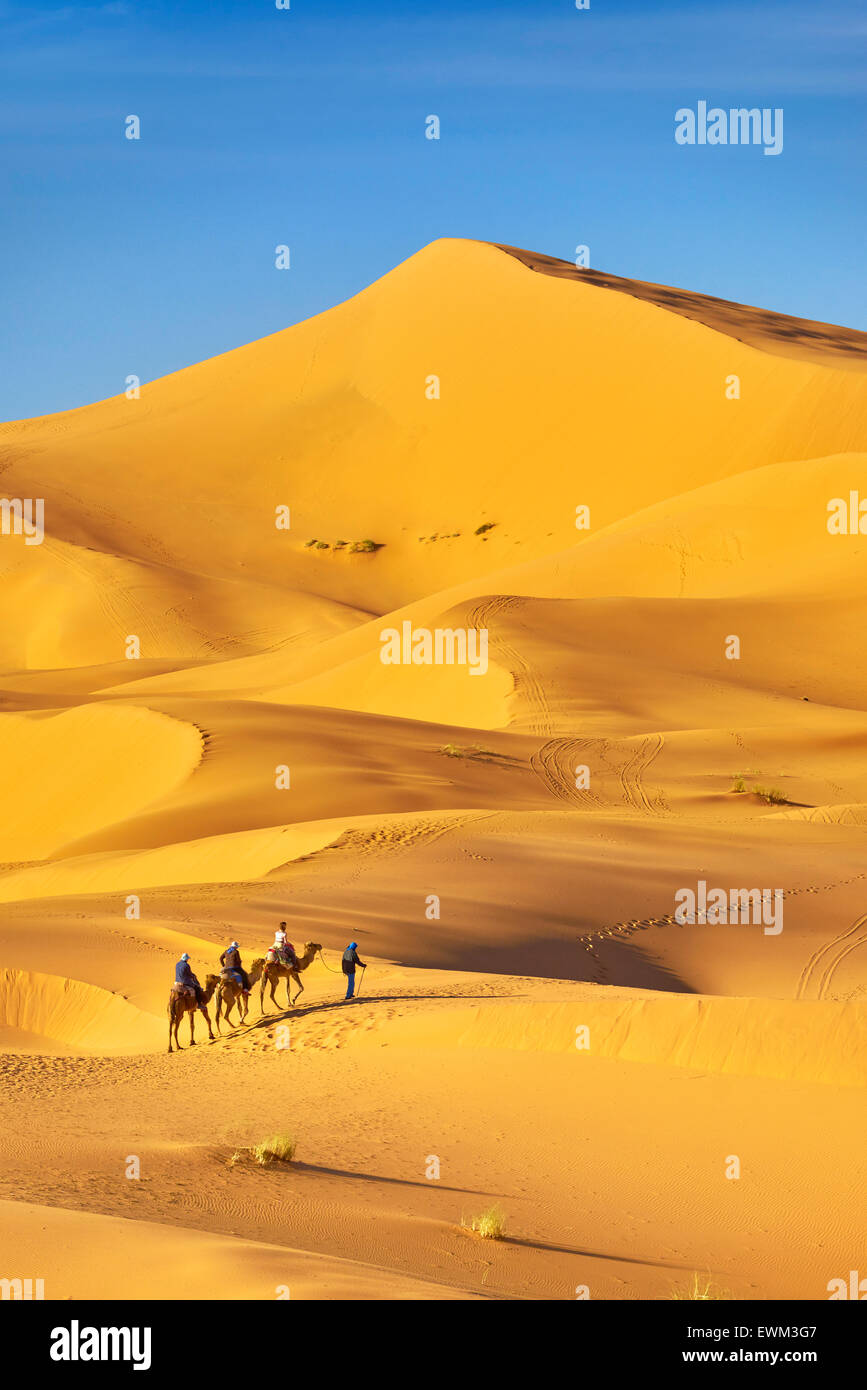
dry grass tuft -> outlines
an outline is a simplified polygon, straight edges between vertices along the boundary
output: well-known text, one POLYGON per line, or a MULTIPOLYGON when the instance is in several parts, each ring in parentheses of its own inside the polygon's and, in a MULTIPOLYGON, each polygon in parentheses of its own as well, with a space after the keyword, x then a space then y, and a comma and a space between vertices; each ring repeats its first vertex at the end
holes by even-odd
POLYGON ((296 1151, 296 1139, 286 1135, 274 1135, 251 1147, 249 1151, 252 1157, 259 1165, 266 1166, 275 1162, 289 1163, 293 1161, 296 1151))
POLYGON ((499 1240, 504 1238, 506 1230, 506 1222, 505 1215, 499 1205, 493 1205, 485 1211, 471 1219, 469 1223, 461 1221, 465 1227, 484 1239, 499 1240))
POLYGON ((719 1288, 711 1281, 710 1277, 694 1273, 690 1284, 685 1291, 675 1289, 670 1296, 672 1300, 687 1301, 709 1301, 726 1300, 730 1298, 730 1292, 719 1288))

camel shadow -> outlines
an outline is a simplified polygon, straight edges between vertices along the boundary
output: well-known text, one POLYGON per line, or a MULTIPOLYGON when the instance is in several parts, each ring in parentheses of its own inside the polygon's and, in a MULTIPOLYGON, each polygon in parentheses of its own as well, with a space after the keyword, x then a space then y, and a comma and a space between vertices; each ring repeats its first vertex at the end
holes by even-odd
POLYGON ((367 995, 348 1001, 342 998, 300 1006, 293 1005, 285 1008, 263 1013, 254 1021, 245 1020, 242 1024, 235 1025, 235 1032, 249 1032, 277 1023, 304 1018, 311 1014, 322 1013, 341 1008, 353 1003, 419 1001, 443 998, 445 1002, 460 1003, 464 1001, 476 1001, 491 998, 487 995, 478 994, 455 996, 440 996, 429 993, 404 993, 389 995, 367 995))

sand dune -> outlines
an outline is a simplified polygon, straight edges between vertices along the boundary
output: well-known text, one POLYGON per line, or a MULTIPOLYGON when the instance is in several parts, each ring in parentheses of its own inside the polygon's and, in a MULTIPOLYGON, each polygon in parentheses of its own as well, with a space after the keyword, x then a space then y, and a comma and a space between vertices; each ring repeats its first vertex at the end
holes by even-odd
POLYGON ((43 1038, 71 1053, 137 1051, 162 1041, 164 1032, 162 1021, 145 1015, 118 995, 78 981, 32 972, 4 969, 0 974, 0 1025, 13 1037, 17 1030, 33 1038, 43 1038))
POLYGON ((587 1285, 593 1298, 669 1298, 700 1271, 733 1296, 822 1298, 852 1239, 839 1214, 857 1209, 860 1136, 833 1083, 714 1073, 702 1068, 635 1061, 526 1048, 529 1006, 555 1026, 559 1011, 572 1039, 589 1006, 575 985, 425 971, 422 975, 383 965, 377 997, 359 1001, 353 1016, 335 1006, 327 975, 289 1023, 296 1038, 288 1055, 275 1047, 280 1016, 211 1048, 181 1055, 184 1087, 175 1084, 169 1058, 0 1059, 4 1080, 0 1114, 32 1097, 27 1147, 7 1138, 1 1192, 18 1197, 1 1208, 25 1275, 42 1271, 48 1297, 104 1292, 97 1261, 85 1273, 81 1252, 127 1236, 137 1270, 114 1294, 180 1296, 183 1269, 191 1292, 228 1297, 274 1297, 278 1284, 290 1284, 292 1296, 574 1298, 576 1286, 587 1285), (228 1160, 241 1146, 277 1127, 304 1129, 298 1161, 284 1172, 228 1160), (466 1234, 460 1223, 494 1201, 507 1212, 512 1238, 492 1245, 466 1234), (455 1045, 452 1018, 462 1001, 464 1017, 492 1013, 480 1045, 455 1045), (60 1123, 65 1130, 63 1171, 34 1169, 33 1154, 47 1153, 60 1123), (823 1248, 792 1231, 792 1212, 805 1209, 821 1224, 823 1248), (742 1154, 744 1180, 727 1184, 723 1167, 732 1151, 742 1154), (128 1154, 140 1158, 140 1179, 123 1178, 128 1154), (441 1160, 439 1180, 424 1177, 431 1153, 441 1160), (831 1135, 836 1163, 822 1169, 831 1135), (491 1086, 492 1066, 509 1084, 491 1086), (338 1096, 343 1100, 340 1126, 333 1121, 338 1096), (418 1104, 420 1069, 424 1075, 424 1105, 418 1104), (514 1124, 517 1089, 523 1123, 514 1124))
POLYGON ((443 239, 330 312, 120 397, 62 414, 0 426, 5 496, 45 499, 45 542, 0 535, 5 620, 0 637, 0 1225, 13 1276, 45 1278, 47 1297, 274 1298, 285 1283, 294 1298, 575 1298, 671 1298, 699 1270, 736 1297, 818 1298, 850 1266, 864 1161, 858 1090, 865 1085, 867 739, 866 534, 828 531, 829 502, 867 496, 867 335, 573 266, 511 247, 443 239), (251 963, 286 917, 294 943, 321 943, 294 1010, 251 1014, 209 1046, 165 1056, 167 992, 182 950, 203 980, 233 938, 251 963), (487 633, 487 667, 383 663, 382 632, 403 626, 487 633), (698 886, 780 892, 781 923, 678 921, 677 893, 698 886), (299 1158, 287 1168, 259 1168, 248 1149, 271 1131, 295 1135, 299 1158), (358 1002, 345 1007, 338 955, 354 939, 369 966, 358 1002), (494 1201, 507 1212, 507 1240, 480 1241, 465 1222, 494 1201), (132 1258, 124 1286, 107 1283, 100 1255, 123 1241, 132 1258), (123 1175, 127 1154, 141 1158, 141 1178, 123 1175))
POLYGON ((457 1293, 447 1287, 347 1260, 241 1238, 228 1239, 189 1228, 172 1229, 163 1225, 18 1203, 0 1202, 0 1218, 27 1270, 52 1266, 52 1276, 43 1292, 46 1299, 163 1299, 167 1300, 240 1299, 419 1300, 476 1296, 470 1292, 457 1293), (119 1284, 114 1262, 119 1245, 126 1251, 125 1273, 119 1284), (59 1265, 56 1252, 63 1251, 59 1265))
POLYGON ((103 892, 125 893, 177 883, 211 883, 258 878, 272 869, 330 843, 340 830, 337 823, 319 822, 299 827, 281 826, 165 846, 131 855, 89 855, 12 872, 0 879, 0 901, 17 901, 28 898, 103 892))
POLYGON ((0 823, 4 856, 16 860, 43 859, 63 847, 70 839, 129 815, 185 780, 202 756, 203 739, 195 725, 170 719, 149 709, 105 705, 76 707, 54 713, 0 715, 0 790, 6 819, 0 823), (82 785, 87 785, 87 798, 82 805, 82 785), (118 767, 125 768, 123 779, 118 777, 118 767))
MULTIPOLYGON (((748 999, 727 1000, 680 996, 676 1003, 665 996, 582 1000, 577 1009, 575 1003, 475 1006, 393 1026, 393 1043, 426 1051, 444 1047, 572 1054, 576 1046, 576 1027, 587 1027, 593 1054, 622 1061, 683 1068, 704 1074, 769 1077, 863 1087, 867 1079, 864 1054, 865 1013, 852 1004, 796 1006, 789 1002, 748 999)), ((379 1034, 370 1043, 382 1043, 379 1034)))
MULTIPOLYGON (((652 506, 551 557, 524 563, 412 603, 388 617, 388 625, 448 626, 477 621, 492 630, 491 665, 487 676, 457 683, 441 667, 383 669, 380 657, 384 619, 363 623, 299 657, 283 651, 146 679, 139 688, 151 695, 204 690, 223 695, 229 690, 269 701, 324 705, 492 729, 514 721, 506 701, 526 671, 507 630, 511 623, 536 631, 540 609, 521 600, 553 598, 553 622, 561 629, 563 645, 576 646, 567 626, 586 610, 601 628, 609 659, 630 659, 638 641, 665 657, 706 675, 765 685, 768 663, 783 664, 784 689, 803 699, 798 680, 816 702, 825 690, 833 704, 855 703, 866 682, 862 652, 855 648, 844 665, 824 658, 861 620, 860 576, 867 547, 865 538, 830 535, 825 525, 827 500, 855 489, 867 496, 867 455, 852 455, 773 465, 733 476, 652 506), (737 665, 724 660, 724 637, 730 629, 744 635, 744 651, 737 665), (792 652, 788 630, 810 624, 809 639, 792 652), (632 623, 640 632, 624 631, 611 641, 608 632, 613 621, 632 623), (705 633, 704 652, 697 651, 686 621, 705 633), (812 661, 816 643, 824 644, 820 660, 812 661)), ((623 682, 607 675, 602 688, 609 697, 623 682)))
POLYGON ((554 257, 500 244, 501 248, 535 271, 624 293, 701 323, 710 328, 765 351, 819 363, 848 364, 857 371, 867 366, 867 346, 863 333, 843 327, 789 316, 680 289, 619 277, 588 268, 583 269, 554 257))
POLYGON ((589 505, 594 532, 665 498, 768 464, 856 451, 863 443, 867 404, 867 376, 849 368, 782 359, 651 303, 576 279, 564 281, 534 271, 492 245, 448 240, 435 242, 350 301, 306 323, 146 386, 137 402, 120 397, 80 410, 0 428, 0 450, 9 495, 30 496, 38 479, 52 539, 216 578, 246 579, 311 592, 378 613, 518 560, 553 554, 576 541, 575 507, 589 505), (333 552, 333 543, 369 538, 385 547, 374 555, 333 552), (291 531, 275 529, 275 508, 291 508, 291 531), (741 399, 726 400, 726 377, 741 377, 741 399), (376 487, 370 488, 361 459, 376 459, 376 487), (429 376, 440 377, 440 400, 425 395, 429 376), (328 542, 328 552, 305 548, 308 539, 328 542), (179 458, 184 459, 184 483, 177 496, 179 458))
POLYGON ((142 674, 128 657, 128 635, 138 637, 139 654, 132 660, 164 668, 169 664, 206 664, 222 658, 256 654, 274 647, 304 651, 363 620, 367 615, 307 592, 288 592, 283 588, 242 577, 209 578, 164 562, 134 562, 83 544, 71 544, 49 535, 39 547, 29 547, 13 535, 5 538, 0 554, 0 573, 8 606, 8 618, 0 635, 0 660, 13 670, 67 669, 116 662, 125 679, 142 674))

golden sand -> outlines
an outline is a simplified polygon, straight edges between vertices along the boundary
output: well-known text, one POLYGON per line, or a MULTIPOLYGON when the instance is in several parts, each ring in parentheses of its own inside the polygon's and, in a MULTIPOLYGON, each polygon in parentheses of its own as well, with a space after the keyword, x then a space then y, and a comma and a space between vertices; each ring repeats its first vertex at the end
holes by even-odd
POLYGON ((516 248, 443 239, 344 304, 276 335, 83 410, 0 426, 4 496, 45 499, 45 542, 0 535, 5 620, 0 628, 0 1238, 8 1275, 44 1278, 46 1298, 324 1298, 561 1298, 668 1299, 703 1274, 734 1297, 818 1299, 857 1263, 863 1187, 867 891, 867 535, 829 533, 828 501, 867 495, 867 335, 575 268, 516 248), (246 1025, 166 1056, 166 998, 182 950, 203 981, 235 937, 249 966, 285 917, 293 943, 322 942, 295 1011, 261 1015, 257 987, 246 1025), (696 883, 782 891, 785 927, 675 921, 675 893, 696 883), (382 663, 382 631, 485 630, 488 667, 382 663), (273 1132, 297 1139, 297 1161, 265 1168, 232 1158, 273 1132), (350 939, 368 964, 359 1001, 345 1007, 338 957, 350 939), (493 1203, 506 1212, 506 1239, 484 1242, 465 1227, 493 1203), (100 1256, 124 1242, 128 1275, 100 1256))

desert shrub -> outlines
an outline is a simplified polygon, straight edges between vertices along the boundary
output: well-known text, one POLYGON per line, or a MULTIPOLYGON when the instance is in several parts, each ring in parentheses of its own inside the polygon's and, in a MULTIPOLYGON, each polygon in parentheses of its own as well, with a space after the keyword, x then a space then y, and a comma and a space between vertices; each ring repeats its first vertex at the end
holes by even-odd
POLYGON ((730 1297, 729 1292, 714 1285, 709 1276, 700 1275, 694 1272, 691 1282, 686 1290, 674 1290, 671 1295, 672 1300, 695 1300, 699 1301, 724 1300, 730 1297))
POLYGON ((733 793, 750 793, 759 797, 768 804, 788 804, 784 793, 778 788, 766 787, 758 785, 747 785, 746 776, 753 777, 757 773, 748 773, 747 775, 736 775, 731 789, 733 793))
POLYGON ((786 804, 786 798, 783 792, 777 788, 767 788, 756 786, 751 789, 755 794, 762 798, 767 804, 786 804))
POLYGON ((485 1211, 471 1219, 469 1223, 464 1223, 473 1232, 485 1239, 499 1240, 504 1238, 506 1227, 505 1215, 499 1206, 493 1205, 485 1211))
POLYGON ((482 756, 491 756, 489 751, 477 745, 470 747, 463 747, 453 744, 446 744, 441 747, 439 751, 444 755, 453 758, 472 758, 482 756))
POLYGON ((274 1135, 251 1147, 250 1152, 255 1161, 261 1165, 266 1166, 274 1162, 291 1163, 294 1158, 296 1150, 296 1139, 286 1135, 274 1135))

